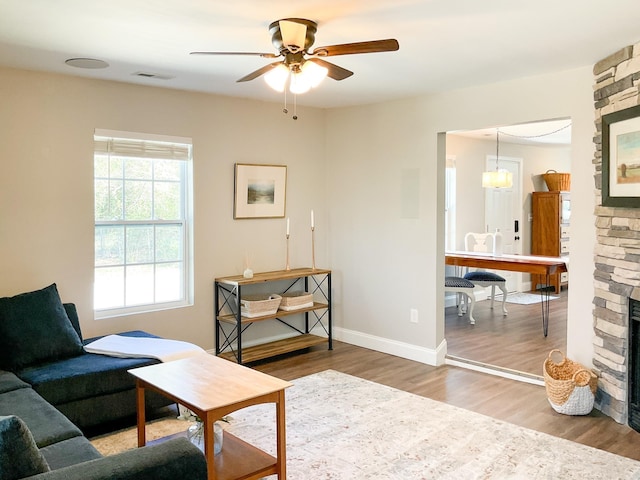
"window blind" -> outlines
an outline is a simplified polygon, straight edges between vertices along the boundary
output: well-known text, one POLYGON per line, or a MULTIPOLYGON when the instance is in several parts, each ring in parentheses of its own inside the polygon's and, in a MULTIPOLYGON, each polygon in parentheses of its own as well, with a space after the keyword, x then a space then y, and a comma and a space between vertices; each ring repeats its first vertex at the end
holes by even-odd
POLYGON ((191 142, 191 138, 175 137, 164 137, 160 135, 155 135, 135 134, 139 138, 128 138, 129 132, 121 132, 100 130, 96 130, 94 137, 94 152, 98 154, 107 154, 125 157, 184 160, 190 160, 191 142))

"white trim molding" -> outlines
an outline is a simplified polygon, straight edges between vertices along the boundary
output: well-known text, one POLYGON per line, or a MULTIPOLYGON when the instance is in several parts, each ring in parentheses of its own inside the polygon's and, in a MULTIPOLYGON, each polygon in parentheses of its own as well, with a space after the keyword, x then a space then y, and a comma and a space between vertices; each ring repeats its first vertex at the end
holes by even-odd
POLYGON ((447 348, 446 340, 443 340, 439 346, 435 349, 431 349, 412 344, 397 341, 360 332, 345 329, 338 327, 334 327, 333 332, 333 338, 336 340, 388 354, 434 366, 444 365, 447 348))

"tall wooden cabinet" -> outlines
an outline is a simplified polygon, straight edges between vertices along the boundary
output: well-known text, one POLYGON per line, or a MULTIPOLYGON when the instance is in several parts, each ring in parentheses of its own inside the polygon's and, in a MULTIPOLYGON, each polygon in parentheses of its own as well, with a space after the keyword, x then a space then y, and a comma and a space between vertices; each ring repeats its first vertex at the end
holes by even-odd
MULTIPOLYGON (((570 215, 571 211, 570 194, 566 192, 552 191, 550 192, 533 192, 532 197, 532 208, 531 251, 532 255, 553 256, 569 256, 570 226, 570 215)), ((554 293, 559 293, 562 286, 568 286, 568 274, 566 272, 550 275, 549 285, 553 287, 554 293)), ((546 284, 546 278, 541 275, 531 275, 532 288, 536 289, 546 284)))

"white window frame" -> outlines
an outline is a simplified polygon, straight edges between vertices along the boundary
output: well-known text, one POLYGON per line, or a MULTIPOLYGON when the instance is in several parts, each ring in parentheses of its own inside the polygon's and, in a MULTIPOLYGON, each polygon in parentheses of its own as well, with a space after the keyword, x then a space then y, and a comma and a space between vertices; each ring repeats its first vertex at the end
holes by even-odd
MULTIPOLYGON (((181 298, 175 301, 155 302, 132 305, 126 305, 126 273, 124 281, 125 306, 100 309, 94 308, 94 315, 96 319, 108 318, 139 313, 157 311, 193 305, 193 185, 192 142, 191 138, 97 129, 94 133, 94 160, 98 155, 111 154, 120 156, 138 157, 167 160, 168 159, 183 161, 181 192, 182 218, 175 220, 150 219, 137 221, 120 219, 107 221, 94 219, 94 230, 99 226, 115 225, 124 227, 140 225, 162 225, 182 223, 182 261, 181 298), (131 152, 126 151, 131 147, 131 152)), ((146 264, 155 266, 162 263, 154 260, 146 264)), ((126 258, 121 266, 132 265, 136 263, 128 264, 126 258)), ((105 267, 94 265, 94 270, 105 267)))

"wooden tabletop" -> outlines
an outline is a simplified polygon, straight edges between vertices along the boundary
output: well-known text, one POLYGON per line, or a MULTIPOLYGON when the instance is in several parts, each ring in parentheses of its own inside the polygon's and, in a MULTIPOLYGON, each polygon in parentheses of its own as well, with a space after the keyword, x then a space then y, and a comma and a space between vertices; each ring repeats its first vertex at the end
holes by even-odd
POLYGON ((504 270, 546 275, 561 272, 566 272, 567 268, 566 261, 561 257, 526 256, 506 254, 493 256, 495 255, 455 251, 455 252, 445 252, 445 263, 449 265, 465 267, 472 267, 499 270, 504 270))
POLYGON ((282 390, 291 386, 291 383, 249 368, 209 354, 204 353, 194 356, 179 360, 132 369, 128 371, 137 378, 186 402, 205 411, 211 410, 282 390))
POLYGON ((215 279, 216 282, 234 285, 248 285, 261 283, 271 281, 292 279, 315 275, 323 275, 331 273, 331 270, 314 268, 296 268, 296 269, 272 271, 268 272, 254 273, 252 278, 246 278, 242 275, 224 277, 220 277, 215 279))

